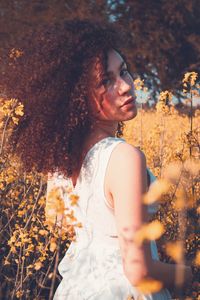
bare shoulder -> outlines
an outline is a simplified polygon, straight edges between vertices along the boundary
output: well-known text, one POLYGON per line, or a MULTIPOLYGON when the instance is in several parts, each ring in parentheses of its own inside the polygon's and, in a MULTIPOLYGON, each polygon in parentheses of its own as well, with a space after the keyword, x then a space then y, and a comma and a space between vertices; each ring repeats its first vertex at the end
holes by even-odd
POLYGON ((125 143, 121 143, 115 148, 115 152, 114 150, 113 153, 111 157, 112 164, 116 165, 116 161, 118 165, 121 164, 126 164, 128 165, 133 162, 139 161, 144 162, 146 163, 146 159, 144 153, 138 148, 126 142, 125 143))
POLYGON ((125 142, 126 143, 120 143, 114 150, 110 158, 108 166, 107 174, 109 190, 112 194, 116 188, 116 192, 118 192, 119 187, 123 185, 127 187, 128 184, 134 181, 138 180, 142 180, 146 171, 146 159, 144 153, 138 148, 130 144, 125 142))

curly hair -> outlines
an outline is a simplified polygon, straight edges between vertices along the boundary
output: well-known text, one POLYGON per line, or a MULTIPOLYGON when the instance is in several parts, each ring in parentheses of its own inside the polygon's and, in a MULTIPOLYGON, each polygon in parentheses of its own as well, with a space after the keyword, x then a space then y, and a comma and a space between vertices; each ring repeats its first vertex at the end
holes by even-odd
MULTIPOLYGON (((58 171, 70 177, 78 170, 84 141, 91 129, 91 120, 88 105, 88 91, 91 80, 91 69, 95 59, 99 57, 102 65, 102 69, 106 71, 107 63, 107 54, 110 49, 120 49, 121 40, 119 35, 110 24, 102 25, 86 20, 74 20, 43 26, 35 30, 30 30, 24 39, 19 42, 19 48, 24 54, 12 61, 7 52, 3 59, 4 66, 0 76, 0 83, 8 98, 16 98, 24 104, 25 113, 9 138, 10 151, 20 157, 24 170, 29 171, 35 170, 44 174, 51 173, 58 171)), ((116 136, 121 137, 123 129, 123 122, 119 122, 116 136)))

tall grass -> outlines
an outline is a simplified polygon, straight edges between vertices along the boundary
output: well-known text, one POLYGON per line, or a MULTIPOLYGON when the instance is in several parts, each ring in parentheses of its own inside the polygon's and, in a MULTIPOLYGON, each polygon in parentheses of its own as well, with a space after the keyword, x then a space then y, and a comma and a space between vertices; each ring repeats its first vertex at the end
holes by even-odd
MULTIPOLYGON (((0 184, 1 206, 0 229, 1 257, 0 284, 0 299, 51 299, 61 278, 57 270, 58 263, 64 255, 71 241, 75 239, 74 232, 74 226, 82 226, 73 214, 73 206, 77 204, 78 198, 70 187, 52 188, 46 199, 47 178, 41 174, 20 172, 20 162, 17 157, 9 157, 6 151, 7 136, 12 129, 13 123, 18 124, 20 118, 23 114, 23 105, 15 99, 9 99, 1 98, 1 126, 0 184), (66 211, 63 201, 63 191, 69 195, 70 205, 66 211)), ((194 74, 188 72, 183 81, 184 89, 187 99, 189 92, 191 104, 190 114, 179 113, 171 103, 171 95, 168 91, 161 94, 156 109, 146 111, 141 108, 136 119, 126 122, 124 138, 130 143, 143 149, 147 159, 147 165, 158 178, 157 184, 153 186, 143 200, 149 203, 160 200, 160 205, 157 214, 152 218, 151 222, 139 235, 140 243, 145 239, 157 239, 160 257, 163 261, 176 263, 177 267, 177 274, 176 278, 177 284, 182 281, 182 274, 179 267, 182 263, 188 262, 194 266, 195 274, 194 281, 191 289, 179 294, 180 298, 196 299, 200 296, 199 291, 199 284, 197 280, 199 273, 200 255, 197 250, 198 242, 198 223, 200 191, 199 171, 200 145, 199 137, 200 133, 200 111, 193 108, 192 98, 196 89, 194 74)), ((150 289, 143 282, 142 289, 150 289)))

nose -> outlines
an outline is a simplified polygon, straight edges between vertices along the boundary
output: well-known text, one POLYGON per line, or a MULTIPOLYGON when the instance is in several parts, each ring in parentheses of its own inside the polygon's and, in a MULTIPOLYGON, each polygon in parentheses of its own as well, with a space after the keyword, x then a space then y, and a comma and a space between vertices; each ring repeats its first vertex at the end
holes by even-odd
POLYGON ((126 93, 131 90, 132 86, 131 87, 131 82, 129 82, 126 80, 125 80, 121 77, 119 77, 117 81, 118 92, 120 96, 126 93))

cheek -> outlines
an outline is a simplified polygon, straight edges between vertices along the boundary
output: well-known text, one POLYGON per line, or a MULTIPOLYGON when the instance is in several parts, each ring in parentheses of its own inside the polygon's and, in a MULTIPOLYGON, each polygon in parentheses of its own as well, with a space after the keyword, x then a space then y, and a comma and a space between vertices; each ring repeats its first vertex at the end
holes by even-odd
POLYGON ((113 92, 109 91, 107 92, 106 92, 103 98, 103 103, 102 101, 103 108, 108 109, 113 108, 115 103, 116 103, 116 98, 113 92))
POLYGON ((104 95, 104 97, 108 103, 109 102, 110 104, 115 103, 116 103, 116 101, 118 97, 117 88, 117 84, 113 85, 113 86, 108 88, 108 89, 104 95))

